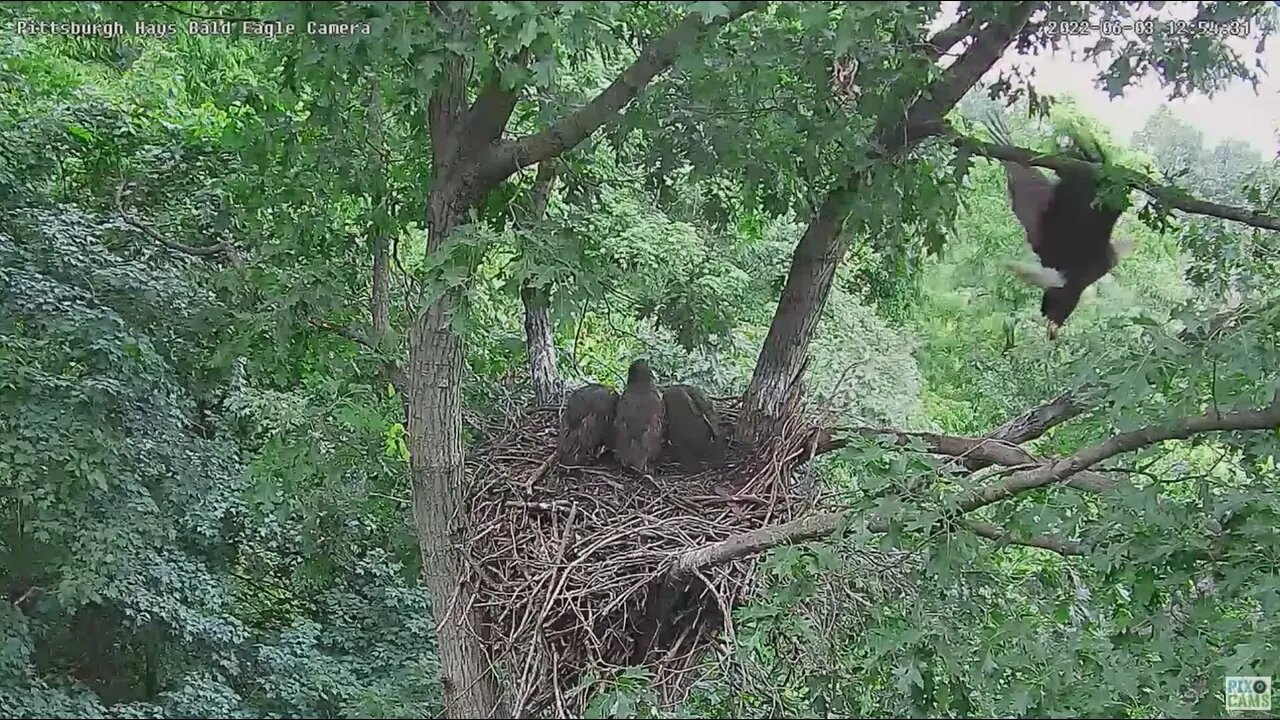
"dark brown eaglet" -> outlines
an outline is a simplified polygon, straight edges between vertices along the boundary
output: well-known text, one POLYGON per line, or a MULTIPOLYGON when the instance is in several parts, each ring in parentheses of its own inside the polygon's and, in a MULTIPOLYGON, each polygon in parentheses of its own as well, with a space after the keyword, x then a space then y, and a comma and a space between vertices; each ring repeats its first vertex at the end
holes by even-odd
POLYGON ((599 384, 589 384, 572 392, 567 399, 561 418, 558 441, 558 447, 562 461, 568 464, 584 464, 595 460, 603 449, 608 449, 612 440, 612 432, 618 401, 618 394, 610 387, 599 384))
POLYGON ((667 441, 673 459, 683 464, 698 463, 715 459, 719 450, 720 421, 707 395, 697 387, 685 384, 678 384, 668 387, 662 395, 667 419, 667 441))
POLYGON ((618 402, 615 424, 614 455, 623 466, 643 474, 648 472, 661 453, 665 427, 665 414, 661 395, 655 385, 650 368, 643 360, 635 360, 629 368, 627 385, 618 402))

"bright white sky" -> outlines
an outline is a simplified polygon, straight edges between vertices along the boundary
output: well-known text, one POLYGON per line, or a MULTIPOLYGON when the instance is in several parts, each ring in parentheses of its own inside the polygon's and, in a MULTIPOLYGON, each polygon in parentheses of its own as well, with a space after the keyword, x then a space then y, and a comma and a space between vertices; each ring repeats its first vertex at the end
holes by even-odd
MULTIPOLYGON (((1104 90, 1097 89, 1093 79, 1099 70, 1091 63, 1071 60, 1068 48, 1082 48, 1096 41, 1096 37, 1072 42, 1059 52, 1020 56, 1011 51, 983 79, 994 80, 1001 70, 1016 66, 1035 70, 1033 84, 1042 93, 1074 96, 1084 109, 1110 127, 1118 139, 1127 139, 1141 127, 1162 102, 1167 102, 1174 114, 1200 130, 1208 147, 1229 138, 1248 142, 1269 157, 1276 157, 1280 150, 1277 134, 1280 129, 1280 37, 1271 37, 1263 54, 1263 67, 1257 93, 1248 82, 1237 81, 1211 98, 1198 93, 1184 99, 1170 100, 1154 78, 1143 78, 1141 82, 1128 88, 1123 96, 1111 100, 1104 90)), ((1156 18, 1188 18, 1194 14, 1196 2, 1169 2, 1156 14, 1156 18)), ((1256 56, 1256 38, 1238 38, 1230 42, 1247 66, 1252 66, 1256 56)), ((945 12, 935 27, 943 27, 954 18, 955 2, 944 2, 945 12)))

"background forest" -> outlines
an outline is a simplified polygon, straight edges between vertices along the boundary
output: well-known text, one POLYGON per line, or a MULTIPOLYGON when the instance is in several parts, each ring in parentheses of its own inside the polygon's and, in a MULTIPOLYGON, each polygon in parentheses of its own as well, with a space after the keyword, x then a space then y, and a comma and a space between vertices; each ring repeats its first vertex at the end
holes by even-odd
MULTIPOLYGON (((621 717, 1221 717, 1224 675, 1280 676, 1280 294, 1280 174, 1273 160, 1236 141, 1212 145, 1164 108, 1133 138, 1115 137, 1069 99, 1037 94, 1032 77, 982 77, 1004 53, 1040 51, 1063 43, 1062 22, 1131 20, 1164 3, 506 2, 448 3, 6 3, 0 10, 0 580, 0 715, 8 717, 473 717, 516 712, 621 717), (815 427, 808 454, 787 467, 823 501, 748 553, 754 588, 708 638, 678 693, 652 663, 596 668, 553 692, 567 707, 532 706, 511 666, 492 671, 448 606, 456 596, 486 592, 461 582, 460 512, 479 483, 475 461, 488 430, 589 381, 621 386, 632 359, 646 357, 661 382, 692 382, 743 407, 735 438, 762 448, 790 418, 783 401, 802 387, 815 427), (1111 152, 1101 177, 1130 204, 1114 232, 1136 248, 1086 294, 1056 342, 1045 337, 1039 293, 1003 266, 1030 255, 998 159, 1063 158, 1062 136, 1092 136, 1111 152), (188 31, 187 22, 366 22, 368 33, 212 36, 188 31), (113 38, 19 32, 19 21, 122 22, 113 38), (1011 130, 1003 146, 981 124, 995 116, 1011 130), (137 24, 178 26, 168 37, 140 35, 137 24)), ((1157 77, 1172 97, 1254 77, 1263 69, 1210 32, 1098 37, 1080 63, 1116 96, 1144 76, 1157 77)), ((1185 3, 1189 15, 1210 24, 1248 23, 1250 48, 1275 26, 1272 2, 1185 3)))

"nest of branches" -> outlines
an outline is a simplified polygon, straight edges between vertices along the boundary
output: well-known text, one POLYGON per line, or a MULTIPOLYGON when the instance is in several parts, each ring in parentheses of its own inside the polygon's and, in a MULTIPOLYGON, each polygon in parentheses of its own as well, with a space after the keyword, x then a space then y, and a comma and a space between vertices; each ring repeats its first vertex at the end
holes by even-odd
MULTIPOLYGON (((695 471, 670 462, 653 469, 652 480, 628 475, 607 455, 591 466, 565 466, 553 460, 558 424, 557 408, 537 408, 505 416, 471 456, 472 491, 466 501, 473 531, 468 541, 470 581, 478 588, 480 634, 513 695, 507 700, 516 717, 551 711, 562 717, 581 712, 590 690, 583 678, 607 676, 611 668, 645 663, 660 694, 674 700, 693 677, 698 657, 721 629, 728 628, 731 609, 753 591, 753 557, 671 572, 681 558, 736 535, 793 519, 805 507, 802 497, 791 490, 791 472, 810 454, 812 434, 799 419, 747 456, 732 450, 723 462, 695 471)), ((737 420, 736 402, 717 398, 715 407, 728 424, 737 420)))

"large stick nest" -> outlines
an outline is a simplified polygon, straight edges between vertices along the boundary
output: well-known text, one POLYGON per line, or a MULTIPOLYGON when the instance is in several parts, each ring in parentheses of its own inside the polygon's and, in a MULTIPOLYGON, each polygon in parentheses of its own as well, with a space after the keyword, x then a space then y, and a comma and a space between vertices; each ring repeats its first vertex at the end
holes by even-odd
MULTIPOLYGON (((683 553, 745 532, 794 519, 803 501, 789 489, 791 471, 809 456, 808 433, 796 422, 747 457, 732 451, 723 463, 696 472, 667 461, 652 472, 653 482, 626 474, 608 454, 592 465, 568 467, 550 460, 555 449, 559 412, 557 408, 537 408, 504 417, 471 455, 471 491, 467 500, 471 532, 467 545, 469 577, 479 608, 480 633, 511 694, 508 707, 519 716, 550 712, 561 717, 581 712, 590 689, 579 685, 586 676, 605 676, 611 668, 642 663, 649 666, 656 687, 671 700, 687 682, 700 652, 727 623, 731 609, 752 592, 752 558, 699 570, 674 586, 664 582, 671 563, 683 553)), ((716 408, 728 428, 737 420, 737 409, 732 401, 715 400, 716 408)))

